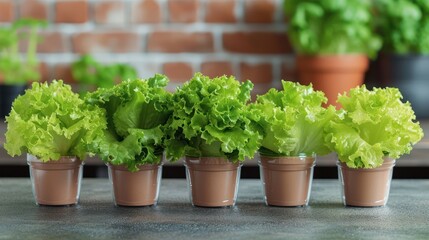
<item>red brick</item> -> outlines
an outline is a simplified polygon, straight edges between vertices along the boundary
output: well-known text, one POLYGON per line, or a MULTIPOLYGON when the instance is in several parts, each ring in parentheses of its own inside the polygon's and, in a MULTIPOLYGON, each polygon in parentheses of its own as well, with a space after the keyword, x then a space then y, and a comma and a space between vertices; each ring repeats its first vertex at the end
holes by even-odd
POLYGON ((55 21, 58 23, 84 23, 88 21, 89 19, 89 5, 87 1, 85 0, 57 0, 56 3, 55 10, 56 14, 55 21))
POLYGON ((47 63, 41 62, 39 65, 40 80, 38 81, 42 82, 51 80, 50 77, 51 77, 50 74, 50 68, 47 63))
POLYGON ((233 75, 233 68, 231 63, 229 62, 223 62, 220 61, 216 62, 206 62, 202 63, 201 68, 201 72, 206 75, 212 78, 221 76, 225 75, 230 76, 228 75, 233 75))
POLYGON ((290 43, 285 33, 281 32, 233 32, 229 33, 223 33, 223 44, 226 51, 237 53, 243 53, 266 54, 279 54, 290 53, 292 50, 290 43))
POLYGON ((252 23, 272 23, 274 19, 275 9, 276 11, 276 6, 274 0, 246 0, 245 3, 245 22, 252 23))
POLYGON ((205 32, 190 33, 182 32, 153 32, 148 39, 148 52, 164 52, 169 53, 192 52, 213 52, 214 50, 213 36, 211 33, 205 32))
POLYGON ((14 5, 12 1, 13 0, 3 0, 1 1, 0 2, 0 22, 9 22, 13 21, 14 17, 14 5))
POLYGON ((26 0, 21 2, 20 3, 20 8, 19 10, 21 19, 22 18, 27 18, 42 19, 46 19, 48 18, 47 7, 47 3, 36 0, 26 0))
POLYGON ((73 36, 72 39, 73 51, 80 54, 87 53, 125 53, 127 52, 132 53, 141 51, 142 47, 142 43, 141 38, 138 34, 129 32, 120 32, 98 33, 88 33, 81 33, 73 36))
POLYGON ((107 24, 125 24, 126 22, 125 4, 121 1, 105 1, 103 2, 97 2, 94 8, 95 14, 95 21, 96 23, 107 24))
POLYGON ((209 0, 206 4, 206 12, 205 21, 211 23, 232 23, 236 22, 235 10, 236 2, 235 0, 209 0))
POLYGON ((271 83, 273 78, 272 69, 272 65, 269 63, 262 63, 254 64, 246 63, 242 63, 240 64, 241 80, 244 81, 248 79, 257 84, 262 83, 271 83))
POLYGON ((131 15, 132 21, 134 23, 160 23, 162 19, 161 10, 159 3, 155 0, 141 0, 140 2, 136 3, 133 4, 131 15))
POLYGON ((185 82, 193 77, 193 69, 191 65, 187 63, 179 62, 173 62, 171 63, 165 63, 163 66, 163 72, 171 81, 176 82, 185 82))
POLYGON ((283 80, 292 81, 298 81, 297 76, 297 72, 295 66, 292 65, 288 63, 283 63, 281 67, 281 77, 283 80))
MULTIPOLYGON (((37 47, 37 51, 41 53, 49 53, 66 52, 67 50, 64 36, 61 33, 57 32, 42 32, 38 35, 40 35, 41 39, 37 47)), ((27 41, 21 41, 20 44, 20 51, 25 52, 27 51, 28 43, 27 41)))
POLYGON ((54 67, 52 79, 60 80, 60 79, 64 81, 66 83, 75 83, 75 81, 72 74, 71 66, 67 64, 58 64, 54 66, 54 67))
POLYGON ((169 0, 168 4, 168 8, 170 15, 170 22, 177 23, 185 23, 196 22, 198 17, 198 10, 199 4, 198 0, 169 0))

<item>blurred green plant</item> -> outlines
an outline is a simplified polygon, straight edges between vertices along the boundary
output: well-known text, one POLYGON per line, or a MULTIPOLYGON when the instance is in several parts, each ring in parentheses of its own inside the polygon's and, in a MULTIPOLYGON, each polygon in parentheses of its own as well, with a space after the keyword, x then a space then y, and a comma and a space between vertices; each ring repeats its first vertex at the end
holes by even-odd
POLYGON ((375 0, 378 19, 377 24, 381 35, 383 39, 383 47, 385 51, 402 54, 406 53, 429 54, 429 0, 375 0))
POLYGON ((380 37, 374 33, 374 20, 372 16, 372 7, 371 0, 284 0, 284 10, 289 19, 288 35, 294 48, 299 54, 314 55, 351 54, 365 54, 371 57, 375 57, 382 44, 380 37))
POLYGON ((118 64, 105 65, 98 62, 90 55, 84 55, 72 64, 72 73, 73 77, 76 81, 80 83, 80 90, 82 94, 94 88, 112 88, 115 84, 124 80, 133 79, 137 78, 137 71, 131 65, 116 63, 118 64))
POLYGON ((40 27, 46 26, 47 22, 43 20, 29 19, 19 19, 7 27, 0 28, 0 79, 2 79, 5 84, 12 85, 25 84, 28 80, 36 81, 40 80, 39 66, 39 62, 36 54, 37 50, 37 45, 41 40, 37 33, 40 27), (27 47, 26 56, 22 57, 19 50, 19 43, 22 41, 27 41, 27 47))

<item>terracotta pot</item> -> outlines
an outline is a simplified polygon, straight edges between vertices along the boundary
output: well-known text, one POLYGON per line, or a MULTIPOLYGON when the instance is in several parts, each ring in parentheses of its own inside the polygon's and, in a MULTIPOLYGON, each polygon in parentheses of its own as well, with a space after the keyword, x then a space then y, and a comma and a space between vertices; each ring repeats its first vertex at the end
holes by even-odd
POLYGON ((344 205, 348 206, 365 207, 385 206, 388 200, 393 170, 395 164, 395 160, 387 158, 385 158, 383 164, 379 167, 371 169, 356 169, 347 167, 347 165, 339 162, 337 163, 340 182, 342 186, 342 196, 344 205))
POLYGON ((113 189, 113 196, 115 205, 124 206, 148 206, 157 204, 162 173, 162 164, 141 165, 138 172, 130 172, 125 165, 115 165, 107 164, 108 168, 109 176, 113 189))
POLYGON ((42 205, 70 205, 77 204, 79 199, 81 181, 82 177, 83 162, 76 157, 68 156, 61 157, 58 161, 54 161, 42 162, 32 155, 27 155, 27 162, 30 168, 30 173, 32 184, 33 193, 37 204, 42 205))
POLYGON ((261 180, 265 195, 265 201, 267 205, 278 206, 286 206, 290 207, 297 206, 308 206, 310 195, 313 176, 313 169, 315 165, 315 157, 271 157, 261 156, 259 161, 261 180))
POLYGON ((364 82, 364 76, 369 65, 369 61, 366 55, 349 55, 305 56, 301 55, 297 57, 297 63, 298 77, 301 84, 309 85, 311 82, 315 90, 323 91, 328 99, 328 102, 325 106, 330 104, 334 106, 338 109, 342 106, 338 103, 336 103, 337 98, 340 93, 348 92, 350 89, 360 85, 364 82))
POLYGON ((234 206, 236 202, 238 188, 240 176, 241 164, 237 163, 232 163, 224 158, 210 157, 192 158, 194 157, 186 157, 185 163, 186 169, 186 173, 191 202, 194 206, 209 207, 213 207, 234 206))

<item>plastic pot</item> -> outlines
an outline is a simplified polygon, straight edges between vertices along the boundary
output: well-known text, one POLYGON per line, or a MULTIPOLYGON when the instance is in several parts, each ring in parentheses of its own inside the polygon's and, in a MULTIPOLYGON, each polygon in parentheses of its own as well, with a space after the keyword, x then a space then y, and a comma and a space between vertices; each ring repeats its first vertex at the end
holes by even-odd
POLYGON ((36 204, 43 205, 70 205, 77 204, 79 199, 81 182, 82 176, 83 162, 76 157, 72 156, 63 156, 57 161, 42 162, 34 156, 27 154, 27 162, 29 166, 32 185, 33 194, 35 198, 36 204))
POLYGON ((113 198, 115 205, 122 206, 144 206, 157 205, 162 173, 162 164, 155 164, 141 165, 138 172, 130 172, 125 165, 117 165, 107 164, 108 168, 109 177, 113 190, 113 198))
POLYGON ((313 171, 316 161, 315 157, 304 157, 306 156, 298 157, 273 157, 261 156, 258 162, 260 169, 261 181, 263 186, 265 203, 268 205, 277 206, 293 207, 296 206, 308 206, 309 201, 313 176, 313 171))
POLYGON ((237 163, 230 163, 226 158, 208 157, 195 158, 191 157, 186 157, 185 162, 187 179, 191 202, 194 206, 207 207, 215 207, 234 206, 236 202, 240 176, 241 164, 237 163))
POLYGON ((383 163, 380 167, 369 169, 361 169, 363 168, 356 169, 347 167, 346 163, 337 162, 338 169, 338 173, 342 191, 342 197, 344 205, 348 206, 363 207, 370 207, 385 206, 388 200, 393 170, 395 164, 395 160, 387 158, 385 158, 383 163))

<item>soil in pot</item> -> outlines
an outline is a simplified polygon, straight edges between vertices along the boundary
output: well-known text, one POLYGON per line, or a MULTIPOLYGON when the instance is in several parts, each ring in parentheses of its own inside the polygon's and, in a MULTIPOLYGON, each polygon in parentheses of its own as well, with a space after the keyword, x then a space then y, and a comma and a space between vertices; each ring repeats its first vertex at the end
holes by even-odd
POLYGON ((389 195, 391 179, 392 179, 393 168, 395 164, 395 160, 387 158, 385 158, 383 164, 379 167, 371 169, 356 169, 350 168, 344 163, 337 162, 340 182, 342 189, 342 196, 344 205, 348 206, 365 207, 374 207, 386 205, 389 195))
POLYGON ((224 158, 210 157, 205 157, 197 158, 187 157, 185 161, 187 179, 189 188, 191 201, 194 206, 207 207, 215 207, 234 206, 236 202, 238 188, 240 176, 241 164, 239 163, 231 163, 224 158))
POLYGON ((292 207, 299 206, 304 206, 308 205, 309 201, 313 176, 313 169, 315 165, 315 157, 271 157, 261 156, 259 162, 261 179, 265 195, 265 201, 267 205, 292 207))
POLYGON ((157 204, 162 173, 162 164, 155 164, 141 165, 138 172, 130 172, 125 165, 114 165, 108 164, 109 177, 113 187, 113 196, 115 204, 121 206, 148 206, 157 204))
POLYGON ((30 174, 32 183, 33 193, 37 204, 42 205, 70 205, 77 204, 79 199, 81 181, 82 177, 83 162, 75 157, 62 157, 57 161, 42 162, 32 155, 27 155, 27 162, 30 168, 30 174))
POLYGON ((350 89, 360 85, 364 82, 365 71, 368 69, 369 63, 367 56, 363 55, 334 55, 312 56, 299 55, 297 58, 297 63, 298 77, 301 84, 307 85, 312 83, 314 89, 317 90, 323 91, 328 99, 327 105, 333 105, 338 109, 342 106, 336 102, 338 95, 349 91, 350 89))

